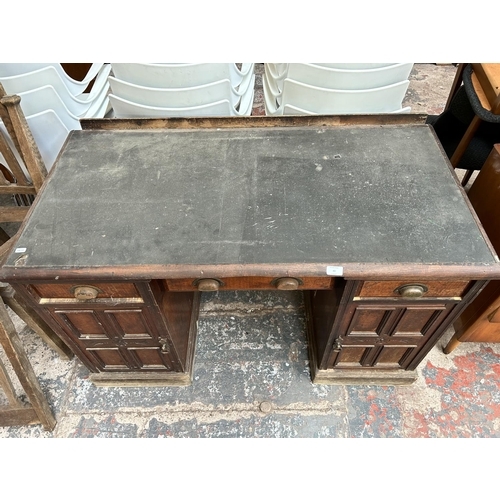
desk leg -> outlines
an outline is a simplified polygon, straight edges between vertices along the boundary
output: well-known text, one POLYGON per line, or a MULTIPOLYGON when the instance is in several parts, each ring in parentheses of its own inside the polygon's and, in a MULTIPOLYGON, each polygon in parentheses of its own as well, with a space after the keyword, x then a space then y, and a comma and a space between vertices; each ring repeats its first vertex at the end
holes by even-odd
POLYGON ((482 120, 476 115, 475 115, 469 126, 457 147, 452 156, 450 160, 451 164, 455 169, 463 156, 468 146, 475 134, 482 120))
POLYGON ((444 348, 443 351, 445 354, 449 354, 461 344, 457 337, 457 334, 455 334, 444 348))

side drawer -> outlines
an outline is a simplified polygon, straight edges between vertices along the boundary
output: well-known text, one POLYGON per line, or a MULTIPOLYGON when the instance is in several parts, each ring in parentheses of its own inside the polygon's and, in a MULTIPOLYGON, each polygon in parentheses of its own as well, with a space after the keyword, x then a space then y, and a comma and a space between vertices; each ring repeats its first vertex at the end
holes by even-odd
POLYGON ((424 281, 418 280, 392 281, 364 281, 358 297, 363 298, 390 297, 397 298, 438 298, 461 299, 469 283, 468 281, 424 281))
POLYGON ((121 299, 129 299, 142 302, 141 294, 139 292, 134 283, 124 282, 109 283, 95 282, 67 283, 33 283, 28 286, 28 289, 31 294, 40 304, 56 302, 65 302, 63 303, 78 301, 99 300, 103 299, 107 301, 121 299))
POLYGON ((313 290, 330 289, 333 287, 333 279, 329 277, 268 277, 230 277, 224 278, 212 277, 208 277, 204 279, 169 279, 165 280, 168 291, 195 291, 240 290, 257 290, 261 289, 276 290, 304 290, 309 289, 313 290))

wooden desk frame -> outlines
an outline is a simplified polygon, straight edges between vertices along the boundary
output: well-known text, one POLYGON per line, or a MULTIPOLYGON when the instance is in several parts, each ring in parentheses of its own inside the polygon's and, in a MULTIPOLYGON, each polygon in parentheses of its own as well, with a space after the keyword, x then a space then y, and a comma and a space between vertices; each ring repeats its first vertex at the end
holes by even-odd
MULTIPOLYGON (((500 278, 498 258, 477 220, 441 148, 437 145, 438 155, 451 176, 446 181, 458 197, 459 206, 471 221, 475 237, 484 244, 483 252, 488 262, 434 264, 366 262, 255 262, 215 264, 165 263, 88 267, 57 266, 25 267, 25 255, 9 255, 0 276, 16 290, 65 341, 92 373, 93 382, 100 385, 186 385, 192 382, 200 290, 301 290, 305 292, 311 372, 314 383, 351 383, 406 384, 415 381, 415 369, 464 307, 474 298, 490 279, 500 278)), ((436 139, 425 123, 425 115, 346 116, 198 118, 145 119, 141 120, 82 120, 83 130, 114 131, 262 128, 273 127, 375 127, 387 125, 391 127, 422 126, 436 139)))

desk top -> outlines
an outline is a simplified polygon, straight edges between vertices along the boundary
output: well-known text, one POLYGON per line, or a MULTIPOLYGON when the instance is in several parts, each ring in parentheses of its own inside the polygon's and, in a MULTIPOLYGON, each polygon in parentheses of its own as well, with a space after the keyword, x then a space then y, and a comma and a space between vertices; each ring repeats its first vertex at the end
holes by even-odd
POLYGON ((425 275, 448 277, 467 276, 473 278, 500 276, 498 260, 485 238, 430 128, 424 125, 352 126, 334 127, 270 127, 190 129, 83 130, 72 132, 3 268, 0 278, 51 277, 56 269, 61 278, 94 275, 113 277, 200 277, 217 271, 218 276, 301 273, 305 275, 324 275, 327 265, 346 277, 425 275))

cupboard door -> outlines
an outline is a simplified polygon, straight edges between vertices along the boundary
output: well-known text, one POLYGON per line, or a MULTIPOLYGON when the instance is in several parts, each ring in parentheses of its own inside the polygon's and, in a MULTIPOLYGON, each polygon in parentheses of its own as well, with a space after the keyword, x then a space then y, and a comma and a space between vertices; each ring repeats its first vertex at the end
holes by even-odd
POLYGON ((376 304, 359 303, 351 306, 348 313, 350 317, 347 328, 335 339, 329 361, 329 368, 352 368, 405 369, 431 336, 454 306, 454 303, 398 304, 376 304))
POLYGON ((88 308, 55 308, 48 308, 48 311, 92 365, 97 371, 121 371, 174 370, 178 368, 170 341, 167 337, 159 335, 145 308, 88 308))

